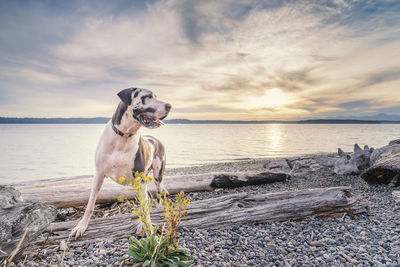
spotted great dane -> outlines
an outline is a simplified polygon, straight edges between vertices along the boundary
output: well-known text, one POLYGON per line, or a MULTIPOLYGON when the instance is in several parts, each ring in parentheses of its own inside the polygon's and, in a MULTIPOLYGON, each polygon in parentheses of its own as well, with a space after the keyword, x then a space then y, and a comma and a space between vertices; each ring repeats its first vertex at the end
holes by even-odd
POLYGON ((149 90, 140 88, 128 88, 117 93, 121 101, 110 121, 106 124, 96 150, 95 157, 95 175, 89 199, 84 215, 75 228, 74 227, 69 236, 77 238, 83 235, 88 226, 91 217, 93 213, 97 196, 105 178, 108 177, 118 183, 121 176, 125 176, 129 179, 133 179, 133 173, 137 171, 146 173, 153 172, 154 179, 158 192, 166 191, 163 185, 163 177, 165 166, 165 149, 161 142, 155 138, 150 136, 142 136, 139 131, 142 126, 153 129, 158 127, 162 124, 162 120, 167 116, 171 108, 170 104, 158 100, 155 94, 149 90))

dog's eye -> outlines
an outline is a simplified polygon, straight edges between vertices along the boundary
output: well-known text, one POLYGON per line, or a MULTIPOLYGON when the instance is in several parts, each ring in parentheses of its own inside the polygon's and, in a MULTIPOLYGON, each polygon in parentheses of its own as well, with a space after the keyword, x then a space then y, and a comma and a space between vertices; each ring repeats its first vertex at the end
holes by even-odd
POLYGON ((149 98, 152 99, 153 97, 153 95, 150 95, 149 98))

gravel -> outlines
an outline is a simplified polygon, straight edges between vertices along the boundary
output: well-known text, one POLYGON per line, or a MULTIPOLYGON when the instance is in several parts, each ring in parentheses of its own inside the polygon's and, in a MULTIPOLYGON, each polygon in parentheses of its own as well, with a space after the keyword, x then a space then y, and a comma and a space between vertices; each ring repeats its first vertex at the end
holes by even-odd
MULTIPOLYGON (((377 266, 400 267, 400 206, 395 204, 392 197, 393 187, 378 185, 370 186, 357 176, 336 175, 332 174, 332 168, 327 167, 317 173, 312 173, 304 177, 295 177, 285 182, 265 185, 251 186, 232 189, 220 189, 210 192, 191 192, 187 194, 193 201, 238 192, 266 193, 271 192, 321 187, 340 186, 351 186, 354 193, 370 201, 370 214, 352 215, 345 215, 339 218, 310 218, 299 221, 290 221, 266 223, 251 225, 231 226, 218 230, 180 229, 180 244, 189 249, 195 260, 194 266, 377 266)), ((129 266, 121 264, 128 246, 128 239, 120 240, 106 240, 100 243, 87 244, 81 247, 68 249, 65 253, 63 261, 63 252, 59 249, 44 249, 36 251, 36 255, 21 259, 10 266, 61 266, 61 260, 64 266, 129 266)), ((264 160, 251 160, 242 162, 223 163, 191 168, 184 168, 168 170, 168 174, 184 174, 214 171, 263 170, 264 160)))

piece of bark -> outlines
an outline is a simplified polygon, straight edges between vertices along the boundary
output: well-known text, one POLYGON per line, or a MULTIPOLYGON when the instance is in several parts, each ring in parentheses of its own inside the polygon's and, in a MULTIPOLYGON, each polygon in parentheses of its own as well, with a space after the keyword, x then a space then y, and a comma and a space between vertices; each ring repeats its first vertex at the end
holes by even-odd
MULTIPOLYGON (((321 217, 340 216, 344 213, 356 214, 368 211, 367 202, 352 194, 349 187, 333 187, 331 188, 322 188, 294 191, 288 191, 264 194, 237 193, 199 201, 193 201, 188 211, 188 216, 182 218, 181 226, 188 228, 216 229, 234 225, 261 223, 274 221, 295 220, 311 217, 321 217)), ((76 240, 70 240, 70 245, 80 245, 88 241, 92 242, 125 238, 132 236, 135 231, 137 223, 135 215, 128 214, 117 216, 91 220, 90 224, 83 237, 76 240)), ((67 239, 71 229, 76 225, 77 221, 51 223, 47 231, 52 234, 36 241, 36 246, 57 246, 62 239, 67 239)), ((163 213, 162 209, 154 209, 151 216, 154 224, 164 224, 163 213)))
MULTIPOLYGON (((54 205, 58 208, 67 207, 73 207, 86 205, 89 197, 92 184, 92 177, 85 176, 76 178, 51 180, 35 181, 24 184, 15 185, 21 192, 24 199, 54 205)), ((182 190, 186 192, 203 191, 211 191, 219 187, 236 187, 249 185, 269 183, 284 180, 290 176, 284 174, 264 172, 263 173, 251 172, 225 172, 223 173, 211 173, 187 175, 183 175, 171 177, 165 177, 165 186, 169 193, 174 194, 182 190), (232 179, 224 179, 220 177, 232 177, 232 179)), ((96 202, 98 204, 115 202, 118 197, 123 194, 129 199, 134 198, 134 191, 128 189, 129 187, 120 185, 109 179, 105 179, 96 202)), ((150 183, 148 190, 154 194, 156 189, 153 183, 150 183)))

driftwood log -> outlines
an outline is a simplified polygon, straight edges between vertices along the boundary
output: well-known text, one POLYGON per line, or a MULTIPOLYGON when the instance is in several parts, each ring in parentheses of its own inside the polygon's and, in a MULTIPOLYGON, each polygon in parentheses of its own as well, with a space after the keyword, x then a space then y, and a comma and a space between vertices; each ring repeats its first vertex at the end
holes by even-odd
POLYGON ((396 186, 400 186, 400 144, 394 144, 386 146, 376 150, 380 152, 372 155, 374 160, 373 165, 362 173, 361 176, 365 181, 371 184, 380 183, 384 184, 388 184, 392 182, 396 186))
MULTIPOLYGON (((56 206, 57 208, 82 206, 87 204, 92 184, 92 178, 88 176, 84 176, 75 178, 37 181, 14 185, 21 193, 24 200, 35 201, 56 206)), ((233 173, 211 173, 191 175, 184 175, 165 178, 165 185, 169 193, 173 194, 182 190, 186 192, 201 191, 209 191, 218 188, 230 188, 242 186, 255 185, 271 183, 288 179, 290 177, 287 173, 264 172, 235 172, 233 173)), ((123 194, 128 198, 134 198, 134 192, 128 189, 128 187, 120 185, 107 178, 104 182, 96 203, 110 203, 115 202, 118 197, 123 194)), ((152 183, 149 188, 151 193, 155 193, 155 187, 152 183)))
POLYGON ((400 139, 389 141, 389 144, 383 147, 375 149, 365 146, 363 150, 356 143, 354 146, 354 153, 345 153, 339 147, 338 152, 340 158, 335 163, 334 173, 339 174, 360 174, 360 177, 370 184, 392 184, 395 186, 400 186, 400 139))
POLYGON ((354 144, 354 153, 346 153, 339 147, 338 150, 339 159, 337 159, 334 165, 334 172, 339 175, 346 174, 358 174, 370 166, 370 159, 371 155, 374 151, 374 148, 369 148, 366 144, 362 150, 358 144, 354 144))
MULTIPOLYGON (((332 188, 323 188, 295 191, 289 191, 265 194, 258 194, 242 193, 226 195, 216 198, 192 202, 188 212, 188 216, 183 218, 181 226, 188 228, 222 228, 231 225, 237 225, 289 220, 296 220, 311 217, 321 216, 326 217, 342 215, 344 213, 356 214, 368 211, 367 203, 354 195, 349 191, 351 187, 334 187, 332 188)), ((136 216, 128 214, 118 216, 93 219, 83 237, 77 240, 70 240, 70 246, 78 245, 90 241, 103 241, 131 237, 135 231, 137 223, 136 216)), ((43 236, 36 241, 35 246, 58 246, 61 240, 67 239, 71 229, 76 225, 77 221, 53 223, 47 229, 48 237, 43 236)), ((160 224, 164 223, 162 210, 156 208, 152 213, 152 223, 160 224)))
POLYGON ((21 252, 38 236, 44 231, 55 218, 57 213, 55 208, 41 203, 23 202, 19 191, 11 187, 0 185, 0 262, 6 258, 11 257, 21 252))

